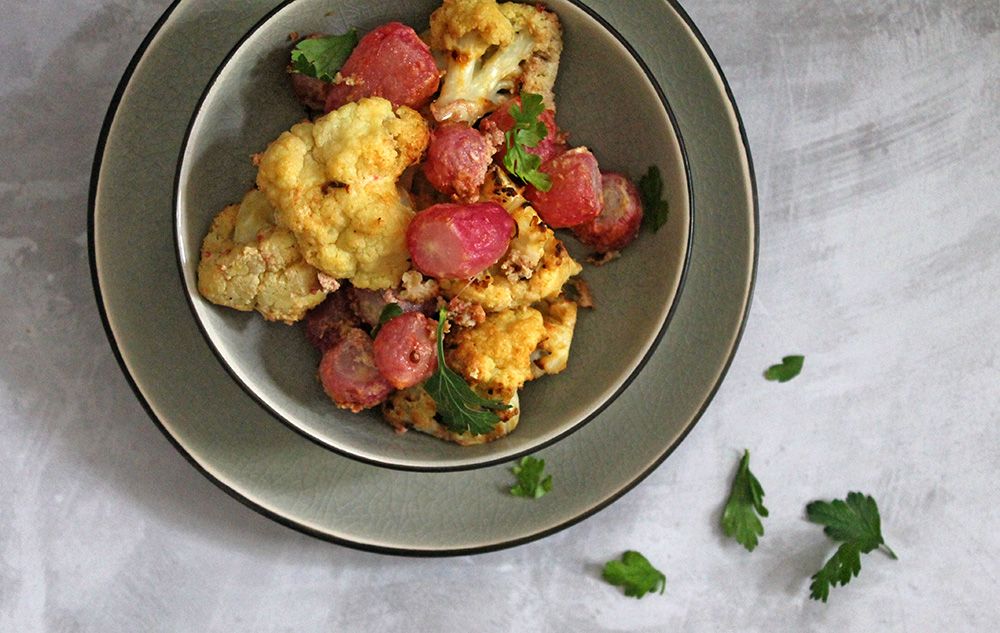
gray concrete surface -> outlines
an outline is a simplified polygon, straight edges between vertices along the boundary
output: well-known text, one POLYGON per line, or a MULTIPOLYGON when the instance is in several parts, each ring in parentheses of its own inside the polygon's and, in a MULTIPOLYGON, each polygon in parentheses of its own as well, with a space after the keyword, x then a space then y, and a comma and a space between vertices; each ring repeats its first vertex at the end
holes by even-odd
POLYGON ((130 56, 168 0, 3 1, 0 29, 0 470, 0 631, 844 631, 993 631, 999 618, 1000 519, 997 477, 1000 458, 1000 1, 688 0, 686 7, 717 53, 742 109, 759 177, 762 230, 759 281, 744 343, 716 400, 694 432, 662 467, 626 497, 584 523, 531 545, 482 556, 436 560, 402 559, 358 552, 308 538, 261 517, 226 496, 191 468, 151 424, 117 369, 94 306, 86 253, 86 206, 90 165, 103 114, 130 56), (808 600, 808 579, 834 547, 804 516, 804 503, 856 489, 874 494, 882 509, 884 534, 901 559, 868 555, 859 577, 822 604, 808 600), (736 456, 749 447, 771 511, 762 545, 751 555, 723 539, 716 526, 736 456), (629 547, 643 551, 668 576, 667 593, 635 601, 600 581, 600 564, 629 547), (785 353, 806 354, 804 375, 785 385, 766 383, 760 372, 785 353))

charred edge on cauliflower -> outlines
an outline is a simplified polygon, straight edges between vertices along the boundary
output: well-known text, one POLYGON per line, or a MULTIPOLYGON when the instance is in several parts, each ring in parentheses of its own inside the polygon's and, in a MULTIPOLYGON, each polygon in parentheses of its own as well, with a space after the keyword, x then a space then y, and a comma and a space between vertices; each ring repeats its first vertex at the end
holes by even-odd
POLYGON ((488 175, 482 191, 482 199, 497 201, 511 214, 518 226, 517 234, 511 241, 507 254, 496 264, 470 280, 440 280, 442 294, 448 299, 459 296, 468 301, 480 304, 488 313, 531 305, 544 299, 556 298, 562 291, 567 282, 583 269, 573 258, 554 232, 543 224, 535 211, 523 197, 520 190, 503 170, 494 168, 488 175))
MULTIPOLYGON (((406 432, 410 428, 429 435, 464 446, 483 444, 502 438, 512 432, 519 422, 520 414, 518 395, 514 393, 509 399, 510 409, 496 412, 500 419, 489 434, 474 435, 469 432, 457 433, 448 429, 441 420, 433 399, 422 386, 418 386, 393 393, 382 406, 383 418, 399 433, 406 432)), ((484 397, 496 398, 499 394, 485 392, 484 397)))

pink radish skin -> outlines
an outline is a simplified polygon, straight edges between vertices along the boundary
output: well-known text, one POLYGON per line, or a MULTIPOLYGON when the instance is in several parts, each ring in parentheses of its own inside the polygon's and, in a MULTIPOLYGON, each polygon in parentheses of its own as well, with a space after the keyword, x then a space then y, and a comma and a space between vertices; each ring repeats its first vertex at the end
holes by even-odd
POLYGON ((475 276, 497 262, 505 253, 516 230, 515 222, 501 205, 494 202, 471 204, 444 203, 435 205, 417 214, 412 220, 407 232, 407 244, 415 268, 424 274, 441 279, 465 279, 475 276))

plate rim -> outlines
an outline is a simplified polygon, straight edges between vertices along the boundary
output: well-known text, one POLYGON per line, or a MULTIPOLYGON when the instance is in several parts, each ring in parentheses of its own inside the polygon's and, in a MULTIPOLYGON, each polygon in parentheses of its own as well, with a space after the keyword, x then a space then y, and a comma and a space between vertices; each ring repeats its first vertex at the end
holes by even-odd
POLYGON ((273 511, 240 492, 215 475, 172 435, 157 415, 130 372, 112 328, 100 284, 96 252, 96 202, 106 145, 123 97, 139 64, 163 27, 183 0, 173 0, 146 35, 130 60, 116 88, 103 121, 92 166, 88 199, 87 240, 91 279, 98 311, 110 346, 121 371, 139 403, 170 444, 199 472, 224 492, 248 508, 278 523, 301 533, 357 550, 406 557, 447 557, 491 552, 514 547, 544 538, 579 523, 611 505, 643 481, 670 456, 702 418, 726 377, 741 343, 751 310, 759 265, 760 225, 758 190, 754 165, 744 123, 730 85, 714 53, 699 29, 677 0, 658 0, 675 12, 695 38, 714 70, 736 124, 746 164, 746 175, 749 180, 752 224, 751 259, 740 321, 716 380, 706 394, 703 402, 682 431, 649 466, 627 481, 615 492, 586 510, 550 527, 525 536, 479 546, 439 549, 388 546, 353 540, 322 531, 273 511))
POLYGON ((662 106, 678 145, 686 191, 687 234, 677 284, 662 323, 639 360, 618 387, 589 414, 543 442, 510 453, 457 464, 427 465, 384 460, 353 453, 309 432, 291 419, 280 413, 246 383, 226 359, 207 329, 192 299, 196 289, 190 287, 182 260, 182 241, 180 233, 180 205, 183 168, 193 132, 202 112, 205 103, 217 82, 234 57, 255 34, 281 12, 298 0, 282 0, 246 32, 225 55, 202 90, 185 130, 176 162, 172 194, 172 208, 174 254, 185 300, 200 333, 219 364, 244 392, 269 414, 290 429, 310 441, 341 456, 369 465, 400 471, 423 473, 440 473, 470 471, 511 462, 549 447, 583 428, 613 404, 638 377, 655 353, 666 334, 680 304, 690 268, 696 227, 696 201, 690 163, 682 132, 672 107, 659 81, 644 59, 619 31, 602 16, 580 0, 564 0, 582 11, 595 21, 625 49, 644 74, 662 106))

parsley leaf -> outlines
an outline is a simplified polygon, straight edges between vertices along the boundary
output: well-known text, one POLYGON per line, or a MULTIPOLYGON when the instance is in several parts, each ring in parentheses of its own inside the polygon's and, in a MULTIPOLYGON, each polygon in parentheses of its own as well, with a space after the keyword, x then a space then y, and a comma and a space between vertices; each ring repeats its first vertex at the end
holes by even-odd
POLYGON ((548 475, 543 479, 542 477, 546 461, 529 456, 525 456, 516 465, 511 468, 511 472, 517 477, 518 483, 510 489, 510 493, 514 496, 530 498, 540 498, 552 490, 552 476, 548 475))
POLYGON ((668 203, 663 198, 663 182, 658 166, 652 165, 637 183, 642 203, 644 213, 643 218, 643 224, 648 228, 656 232, 667 222, 669 211, 668 203))
POLYGON ((833 539, 842 542, 834 554, 812 578, 810 598, 827 602, 830 586, 845 585, 854 577, 858 575, 861 567, 861 554, 866 554, 881 546, 892 559, 897 558, 894 552, 885 544, 881 531, 879 511, 874 499, 859 492, 850 492, 845 500, 815 501, 806 506, 808 520, 825 526, 823 531, 833 539))
POLYGON ((623 587, 625 595, 641 599, 646 593, 659 589, 660 594, 664 593, 666 579, 665 575, 658 570, 641 554, 635 551, 626 551, 620 561, 609 561, 604 567, 602 577, 610 584, 623 587))
POLYGON ((764 535, 764 529, 759 517, 768 517, 768 511, 762 503, 764 492, 759 482, 749 469, 749 451, 745 450, 732 484, 731 493, 725 506, 721 520, 722 527, 726 536, 734 538, 750 552, 758 545, 758 536, 764 535))
POLYGON ((482 435, 491 432, 500 419, 494 411, 511 409, 511 406, 499 401, 484 398, 475 393, 464 379, 447 366, 444 353, 444 326, 447 320, 447 309, 441 308, 439 315, 437 333, 437 353, 438 367, 435 373, 425 382, 424 387, 434 400, 437 406, 437 412, 448 429, 456 433, 468 432, 474 435, 482 435))
POLYGON ((328 82, 333 82, 337 72, 343 65, 358 42, 357 31, 353 29, 343 35, 317 38, 309 38, 301 40, 291 52, 292 69, 296 72, 328 82))
POLYGON ((379 330, 389 321, 394 318, 403 314, 402 308, 396 303, 388 303, 383 309, 380 314, 378 322, 372 330, 371 335, 373 339, 376 336, 379 330))
POLYGON ((545 111, 541 94, 523 93, 521 97, 521 106, 513 102, 509 111, 515 122, 513 128, 505 133, 506 153, 504 157, 504 165, 508 172, 541 191, 549 191, 552 185, 550 177, 538 169, 541 165, 541 158, 533 153, 527 152, 525 148, 537 146, 548 134, 547 126, 538 117, 545 111))
POLYGON ((764 376, 768 381, 777 381, 781 383, 787 382, 794 378, 801 372, 804 361, 804 356, 800 355, 791 355, 783 357, 781 364, 772 365, 765 371, 764 376))

